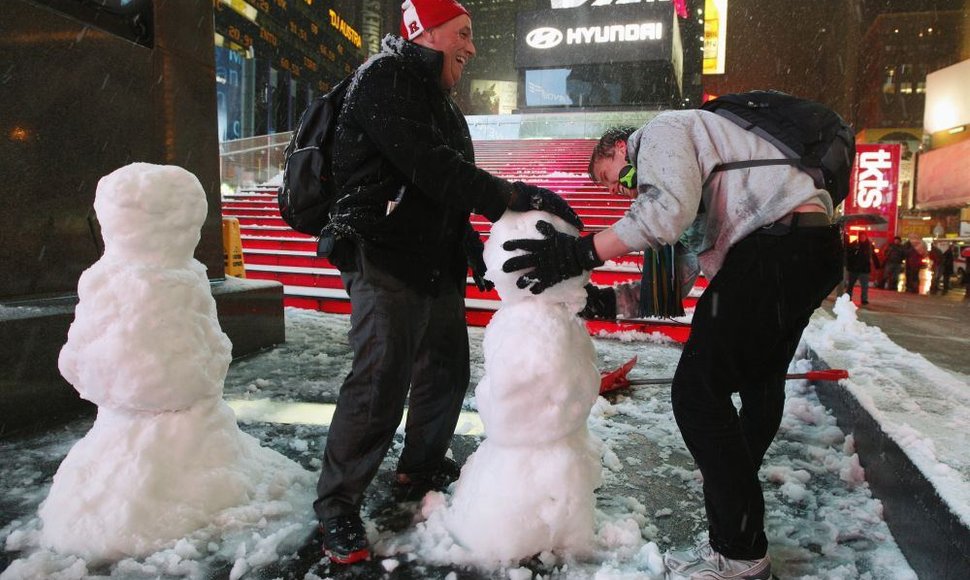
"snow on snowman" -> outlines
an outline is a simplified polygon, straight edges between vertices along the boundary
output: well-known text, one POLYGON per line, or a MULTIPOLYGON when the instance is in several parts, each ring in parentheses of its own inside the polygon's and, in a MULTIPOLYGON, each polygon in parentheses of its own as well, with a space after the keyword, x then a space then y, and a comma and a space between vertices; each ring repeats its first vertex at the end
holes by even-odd
MULTIPOLYGON (((77 310, 59 359, 60 372, 84 398, 98 405, 98 415, 90 431, 73 446, 55 474, 50 492, 40 508, 40 545, 56 552, 74 554, 95 562, 150 555, 207 526, 244 526, 226 510, 243 505, 272 505, 277 517, 297 509, 284 505, 290 492, 312 487, 312 475, 284 456, 260 446, 254 438, 238 430, 234 413, 221 397, 231 355, 231 343, 220 328, 204 265, 192 258, 208 208, 203 189, 196 176, 179 167, 133 163, 100 179, 94 204, 104 237, 105 254, 79 278, 77 310)), ((255 521, 275 514, 254 513, 255 521)))
POLYGON ((598 395, 599 381, 595 350, 584 323, 575 314, 585 305, 587 275, 567 280, 536 296, 515 284, 522 272, 504 273, 501 264, 521 251, 508 252, 501 247, 506 240, 539 237, 535 225, 540 219, 551 223, 559 230, 577 235, 576 229, 552 214, 534 211, 525 213, 507 212, 492 228, 484 253, 488 278, 494 282, 503 302, 486 329, 483 344, 485 374, 474 391, 487 438, 465 463, 451 498, 431 493, 422 508, 427 521, 419 524, 417 533, 439 537, 443 531, 452 537, 454 548, 444 558, 488 567, 509 564, 543 553, 557 553, 580 557, 590 555, 594 542, 595 489, 601 484, 600 443, 589 434, 586 421, 598 395))

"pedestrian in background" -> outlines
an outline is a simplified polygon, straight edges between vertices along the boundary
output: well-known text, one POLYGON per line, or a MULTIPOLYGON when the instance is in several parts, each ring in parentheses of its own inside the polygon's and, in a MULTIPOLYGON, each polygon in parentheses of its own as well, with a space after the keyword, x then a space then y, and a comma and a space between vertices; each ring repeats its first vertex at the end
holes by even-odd
POLYGON ((937 294, 940 288, 943 265, 944 253, 937 244, 931 244, 928 255, 930 262, 931 273, 930 294, 937 294))
MULTIPOLYGON (((970 301, 970 271, 965 269, 963 275, 962 282, 965 287, 965 292, 964 301, 970 301)), ((970 259, 970 247, 966 247, 961 250, 962 256, 966 259, 970 259)))
POLYGON ((859 281, 861 305, 869 305, 868 294, 871 268, 878 268, 879 264, 872 244, 865 231, 861 231, 855 241, 850 242, 846 248, 846 268, 847 274, 846 291, 851 301, 854 285, 859 281))
POLYGON ((880 287, 897 292, 899 279, 902 272, 905 259, 905 252, 900 237, 896 236, 883 247, 882 255, 883 267, 883 273, 880 287))
POLYGON ((942 288, 941 292, 944 296, 949 292, 951 284, 951 279, 954 274, 954 269, 957 250, 956 244, 951 243, 943 254, 941 268, 942 288))
POLYGON ((906 283, 905 285, 907 293, 919 293, 919 278, 920 270, 926 266, 923 262, 923 258, 925 251, 925 247, 922 242, 915 235, 911 235, 904 245, 905 259, 905 273, 906 283))

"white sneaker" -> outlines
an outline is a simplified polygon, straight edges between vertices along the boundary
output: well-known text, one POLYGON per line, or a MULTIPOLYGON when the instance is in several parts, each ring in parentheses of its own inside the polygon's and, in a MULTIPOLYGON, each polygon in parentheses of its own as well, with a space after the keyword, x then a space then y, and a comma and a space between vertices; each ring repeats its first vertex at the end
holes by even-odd
POLYGON ((668 569, 668 579, 673 580, 769 580, 772 576, 769 556, 754 560, 735 560, 726 558, 712 548, 706 541, 690 549, 682 551, 671 551, 664 555, 664 562, 668 569))

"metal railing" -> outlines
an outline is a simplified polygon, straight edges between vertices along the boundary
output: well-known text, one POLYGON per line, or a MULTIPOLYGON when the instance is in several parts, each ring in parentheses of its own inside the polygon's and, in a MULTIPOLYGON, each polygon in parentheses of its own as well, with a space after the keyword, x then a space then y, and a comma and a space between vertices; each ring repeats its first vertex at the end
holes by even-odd
POLYGON ((223 193, 234 192, 242 188, 250 188, 255 186, 279 181, 283 166, 283 153, 292 136, 292 132, 286 132, 227 141, 220 143, 220 164, 221 188, 223 193))
MULTIPOLYGON (((619 125, 640 126, 658 114, 655 110, 638 111, 584 112, 554 113, 530 113, 510 115, 478 115, 466 117, 472 138, 477 141, 498 139, 585 138, 597 139, 609 127, 619 125)), ((279 182, 283 166, 283 153, 292 136, 292 131, 222 142, 220 146, 220 165, 222 192, 232 192, 262 184, 279 182)))
POLYGON ((564 139, 571 138, 598 139, 608 128, 616 126, 627 126, 640 127, 658 114, 659 110, 640 110, 636 111, 582 111, 546 113, 523 113, 511 115, 483 115, 465 116, 473 140, 478 141, 501 139, 564 139))

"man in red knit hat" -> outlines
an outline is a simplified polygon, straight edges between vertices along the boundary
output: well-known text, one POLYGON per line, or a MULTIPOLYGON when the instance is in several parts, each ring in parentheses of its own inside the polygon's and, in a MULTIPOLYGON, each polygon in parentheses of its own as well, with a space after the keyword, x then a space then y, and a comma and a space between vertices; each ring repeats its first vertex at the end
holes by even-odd
POLYGON ((414 43, 445 53, 441 74, 442 87, 450 90, 458 83, 465 65, 476 53, 472 40, 472 25, 470 15, 462 5, 452 0, 405 0, 402 5, 401 37, 414 43))
POLYGON ((406 0, 402 6, 401 37, 390 35, 383 40, 381 50, 357 70, 337 120, 333 164, 338 200, 331 221, 321 234, 333 242, 329 259, 339 270, 352 307, 349 341, 354 353, 352 368, 342 385, 327 439, 314 508, 321 525, 324 552, 334 563, 351 564, 371 555, 361 515, 364 492, 378 471, 408 404, 404 441, 395 473, 395 496, 399 501, 418 500, 431 489, 443 489, 458 477, 458 465, 446 457, 470 379, 469 349, 464 304, 468 265, 480 290, 488 289, 480 239, 468 220, 473 211, 494 222, 508 209, 516 211, 541 210, 551 212, 581 228, 580 219, 556 193, 532 185, 500 179, 477 167, 467 123, 450 95, 475 52, 471 19, 466 9, 453 0, 406 0))

